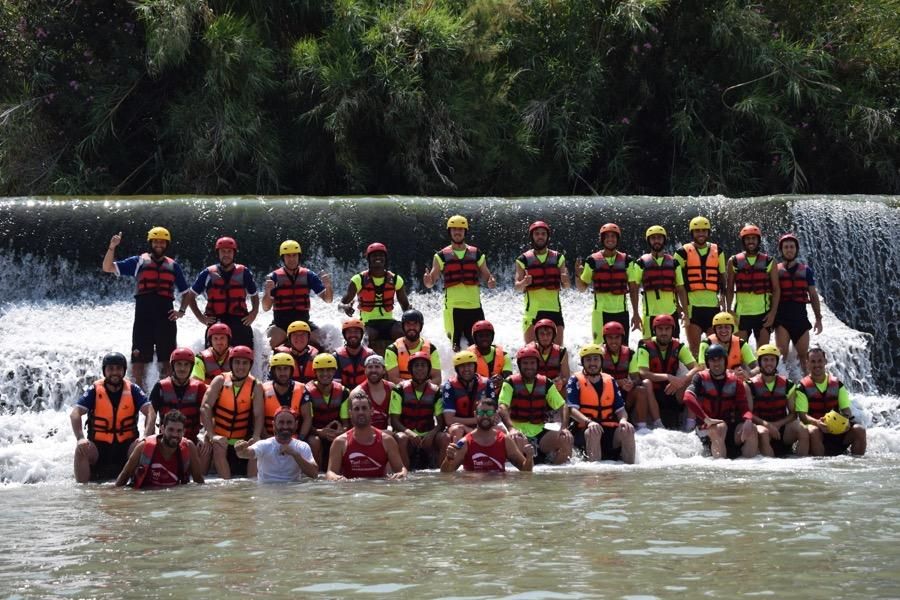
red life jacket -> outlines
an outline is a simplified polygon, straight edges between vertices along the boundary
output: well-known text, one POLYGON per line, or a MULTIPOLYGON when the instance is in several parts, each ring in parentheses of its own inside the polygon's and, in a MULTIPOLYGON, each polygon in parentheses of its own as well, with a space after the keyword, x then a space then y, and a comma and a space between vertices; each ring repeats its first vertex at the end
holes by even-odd
POLYGON ((494 357, 492 362, 488 363, 475 344, 471 344, 467 349, 475 355, 477 360, 476 367, 476 372, 483 377, 490 377, 502 374, 505 363, 506 354, 502 347, 498 345, 493 346, 494 350, 494 357))
POLYGON ((839 392, 842 385, 838 379, 829 374, 827 387, 822 393, 808 374, 798 383, 808 400, 808 407, 807 414, 812 417, 818 419, 822 419, 826 413, 832 410, 839 411, 839 403, 838 405, 839 392))
POLYGON ((386 271, 383 281, 381 285, 375 285, 373 278, 367 270, 361 273, 361 287, 357 295, 358 301, 358 307, 361 312, 370 312, 379 307, 388 315, 393 311, 394 305, 396 279, 396 275, 390 271, 386 271))
POLYGON ((94 383, 95 397, 95 408, 90 412, 87 420, 88 430, 88 439, 95 442, 108 443, 119 443, 130 442, 138 437, 137 421, 138 416, 131 390, 131 383, 123 380, 123 387, 118 404, 114 405, 111 400, 104 385, 104 380, 100 379, 94 383))
POLYGON ((753 413, 758 417, 767 421, 778 421, 789 414, 787 394, 788 390, 788 379, 776 374, 774 387, 770 391, 762 375, 758 374, 750 379, 748 383, 753 397, 753 413))
MULTIPOLYGON (((648 353, 649 359, 649 368, 652 373, 674 375, 678 372, 680 362, 678 357, 681 346, 681 342, 674 339, 671 340, 665 359, 662 358, 662 353, 658 344, 655 339, 641 340, 638 346, 643 346, 648 353)), ((654 381, 653 386, 656 391, 663 391, 668 384, 666 381, 654 381)))
POLYGON ((275 435, 274 426, 274 421, 275 415, 281 407, 286 406, 298 410, 300 405, 303 393, 305 389, 303 385, 293 382, 290 398, 287 404, 282 404, 275 389, 273 381, 263 382, 264 406, 265 421, 264 428, 265 436, 270 437, 275 435))
MULTIPOLYGON (((726 361, 726 369, 732 369, 737 368, 743 364, 742 348, 746 343, 736 335, 732 335, 728 346, 728 355, 726 361)), ((724 348, 727 346, 719 340, 716 334, 711 334, 707 339, 708 345, 716 344, 720 345, 724 348)))
POLYGON ((299 353, 291 347, 282 345, 276 348, 275 352, 279 353, 282 352, 290 354, 293 358, 295 363, 292 379, 301 383, 306 383, 315 379, 315 372, 312 366, 313 358, 318 354, 318 350, 314 347, 308 345, 303 353, 299 353))
POLYGON ((611 375, 614 380, 629 379, 629 368, 632 357, 632 350, 627 346, 621 346, 618 356, 618 360, 615 360, 604 344, 604 353, 602 359, 602 372, 611 375))
POLYGON ((223 374, 225 380, 220 395, 213 408, 214 431, 216 435, 220 435, 229 439, 249 439, 252 432, 253 410, 252 411, 253 393, 257 381, 252 375, 248 375, 242 383, 237 396, 235 396, 231 372, 227 372, 223 374))
POLYGON ((688 292, 701 290, 718 291, 719 278, 718 263, 719 252, 717 244, 711 243, 707 244, 708 251, 704 260, 693 242, 682 245, 686 255, 685 268, 685 282, 688 292))
POLYGON ((697 400, 709 417, 716 419, 720 419, 729 423, 734 423, 740 420, 741 416, 737 414, 737 387, 742 384, 732 372, 726 371, 724 380, 717 380, 723 382, 721 392, 707 368, 699 373, 701 384, 700 389, 696 391, 697 400))
POLYGON ((625 295, 628 291, 628 284, 627 271, 628 267, 627 256, 624 252, 617 251, 612 266, 608 262, 602 251, 598 251, 589 257, 589 262, 593 272, 593 293, 609 293, 619 295, 625 295))
POLYGON ((365 367, 364 363, 367 357, 374 355, 374 351, 365 346, 362 346, 360 352, 354 356, 350 355, 345 345, 334 352, 338 365, 338 371, 336 377, 339 381, 349 389, 361 384, 366 381, 365 367))
POLYGON ((205 314, 211 316, 219 316, 230 315, 243 317, 248 314, 246 303, 247 290, 244 286, 244 277, 245 265, 235 264, 227 281, 223 276, 218 265, 208 267, 209 276, 206 289, 207 303, 205 309, 205 314))
POLYGON ((354 436, 355 431, 352 427, 346 434, 346 445, 343 457, 341 474, 346 478, 380 478, 386 475, 388 463, 387 453, 384 448, 382 431, 378 428, 374 428, 374 443, 370 445, 362 445, 354 436))
POLYGON ((153 488, 170 487, 180 484, 187 484, 190 480, 190 449, 185 439, 181 438, 177 452, 174 452, 171 458, 167 460, 162 457, 161 452, 156 452, 159 448, 158 441, 158 436, 154 435, 145 438, 140 461, 134 475, 133 488, 138 489, 146 485, 153 488), (176 474, 175 480, 160 481, 152 468, 155 459, 167 472, 176 474))
POLYGON ((335 420, 340 420, 340 408, 345 399, 344 397, 346 391, 343 385, 336 381, 332 381, 330 395, 327 401, 322 393, 317 386, 315 381, 310 381, 305 384, 305 390, 308 395, 312 405, 313 421, 313 427, 318 428, 323 428, 335 420))
POLYGON ((771 286, 770 275, 767 270, 772 260, 768 255, 761 253, 757 254, 755 263, 751 265, 747 258, 746 252, 742 252, 734 256, 733 266, 734 270, 734 279, 737 292, 746 293, 763 294, 771 292, 771 286))
MULTIPOLYGON (((405 337, 397 339, 394 343, 398 364, 399 377, 403 380, 410 380, 412 376, 409 370, 409 359, 412 354, 407 347, 405 337)), ((422 346, 415 352, 425 352, 432 355, 432 348, 430 344, 427 340, 422 339, 422 346)))
POLYGON ((487 378, 475 374, 474 385, 469 388, 464 385, 456 375, 452 376, 445 385, 449 386, 449 392, 455 401, 455 416, 461 418, 470 418, 474 417, 475 408, 478 402, 484 395, 489 382, 487 378))
POLYGON ((295 276, 291 274, 282 267, 272 272, 270 276, 275 282, 275 286, 271 293, 274 301, 273 311, 295 311, 308 312, 310 308, 310 288, 308 280, 309 270, 300 266, 295 276))
POLYGON ((538 289, 544 289, 557 291, 561 289, 561 275, 560 262, 561 254, 553 250, 547 250, 547 254, 544 262, 541 262, 534 250, 528 250, 518 258, 525 266, 525 270, 527 274, 532 276, 532 283, 525 288, 529 290, 538 289))
POLYGON ((205 375, 205 384, 209 385, 213 378, 223 373, 225 364, 228 360, 230 353, 230 346, 225 352, 222 358, 221 362, 216 358, 216 354, 212 348, 208 348, 200 352, 200 356, 204 363, 205 375))
POLYGON ((506 437, 503 431, 495 428, 495 440, 490 446, 482 446, 475 441, 471 432, 466 434, 464 438, 467 446, 467 452, 463 462, 464 471, 485 472, 504 472, 507 458, 505 441, 506 437))
MULTIPOLYGON (((588 380, 583 372, 579 372, 575 376, 579 386, 579 411, 590 419, 598 422, 607 427, 617 427, 619 423, 615 416, 614 405, 615 397, 613 385, 614 381, 612 377, 605 373, 601 373, 603 388, 602 395, 598 396, 597 391, 593 384, 588 380)), ((579 424, 579 428, 584 429, 586 425, 579 424)))
POLYGON ((807 280, 807 265, 803 263, 796 263, 793 272, 787 268, 783 262, 777 264, 780 288, 780 302, 793 302, 806 304, 810 303, 809 288, 807 280))
POLYGON ((361 388, 369 398, 372 409, 372 426, 381 429, 386 429, 389 424, 389 412, 390 396, 395 386, 385 379, 381 381, 385 394, 382 403, 376 403, 371 393, 371 389, 368 380, 361 384, 361 388))
POLYGON ((639 261, 643 271, 642 280, 642 284, 644 292, 653 291, 657 291, 674 292, 676 279, 676 263, 671 254, 664 254, 662 263, 658 265, 652 254, 646 253, 640 257, 639 261))
POLYGON ((135 296, 147 294, 156 294, 169 300, 174 300, 174 290, 176 277, 175 272, 175 262, 172 258, 166 257, 157 263, 149 253, 142 253, 139 258, 136 273, 136 289, 135 296))
POLYGON ((510 420, 515 421, 536 424, 544 424, 546 420, 545 415, 548 408, 546 397, 549 385, 552 385, 546 376, 540 374, 536 375, 532 389, 529 393, 521 374, 516 374, 505 379, 513 387, 513 395, 510 405, 510 420))
POLYGON ((405 427, 421 433, 431 431, 435 426, 434 406, 439 399, 437 386, 428 381, 420 399, 417 395, 414 383, 410 380, 405 380, 395 388, 400 393, 402 400, 402 411, 399 419, 405 427))
POLYGON ((185 417, 184 437, 196 443, 201 425, 199 416, 203 393, 201 386, 206 386, 197 379, 190 379, 182 396, 179 398, 171 377, 167 377, 159 381, 161 406, 159 413, 159 424, 160 430, 166 414, 173 409, 179 410, 185 417))
POLYGON ((469 285, 476 286, 480 285, 478 261, 479 253, 476 247, 467 244, 465 253, 462 259, 458 258, 453 250, 452 246, 448 245, 440 251, 439 255, 444 264, 442 272, 443 276, 443 284, 445 288, 452 287, 456 285, 469 285))
POLYGON ((537 349, 540 356, 538 363, 538 374, 543 375, 550 379, 556 379, 560 374, 562 362, 563 350, 558 344, 552 344, 546 359, 544 358, 543 349, 538 346, 536 342, 532 342, 528 344, 537 349))

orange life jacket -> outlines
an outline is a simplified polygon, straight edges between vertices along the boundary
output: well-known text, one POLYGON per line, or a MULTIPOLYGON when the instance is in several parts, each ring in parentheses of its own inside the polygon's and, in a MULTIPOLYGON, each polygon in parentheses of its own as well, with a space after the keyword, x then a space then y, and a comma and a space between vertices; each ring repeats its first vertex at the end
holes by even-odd
MULTIPOLYGON (((617 427, 619 423, 615 417, 614 404, 615 399, 613 378, 605 373, 601 373, 603 388, 603 393, 599 397, 593 384, 586 377, 582 371, 575 375, 579 385, 579 411, 590 419, 598 422, 607 427, 617 427)), ((585 424, 579 424, 579 428, 586 428, 585 424)))
POLYGON ((231 439, 249 439, 252 432, 251 427, 253 416, 253 392, 257 382, 252 375, 248 375, 242 384, 237 397, 235 397, 232 376, 231 372, 223 373, 224 383, 218 399, 215 404, 213 410, 214 430, 215 434, 231 439))
POLYGON ((692 241, 682 246, 686 254, 685 275, 685 283, 688 291, 707 290, 717 292, 719 281, 718 259, 719 253, 717 244, 711 243, 707 244, 708 250, 704 261, 701 257, 698 250, 692 241))
POLYGON ((138 437, 138 430, 137 426, 138 414, 131 390, 130 382, 124 381, 120 400, 117 405, 113 404, 104 385, 104 378, 94 382, 95 398, 95 405, 88 417, 88 439, 95 442, 108 443, 123 443, 132 441, 138 437))
POLYGON ((140 255, 136 273, 136 289, 135 296, 147 294, 156 294, 166 299, 173 300, 176 277, 175 272, 175 261, 168 257, 163 257, 162 261, 156 262, 148 252, 140 255))
POLYGON ((476 367, 476 372, 483 377, 491 377, 502 374, 505 363, 506 355, 502 347, 498 345, 493 346, 494 350, 494 357, 492 363, 489 364, 485 358, 480 352, 475 344, 471 344, 467 349, 475 355, 477 360, 476 367))
POLYGON ((468 245, 462 259, 458 258, 453 250, 452 246, 448 245, 440 251, 439 255, 444 264, 442 272, 443 276, 443 284, 445 288, 452 287, 456 285, 471 285, 476 286, 480 285, 478 261, 479 253, 476 247, 468 245))
POLYGON ((293 382, 293 386, 290 399, 287 404, 282 404, 274 387, 274 381, 268 381, 263 383, 264 405, 265 420, 264 429, 266 437, 270 437, 275 434, 274 427, 274 421, 275 415, 281 407, 286 406, 293 408, 299 413, 300 402, 305 388, 300 383, 293 382))
MULTIPOLYGON (((398 364, 399 376, 402 380, 408 380, 412 377, 409 371, 409 359, 412 353, 408 349, 406 345, 405 337, 397 339, 394 343, 396 350, 398 364)), ((432 349, 430 342, 423 339, 421 348, 415 352, 425 352, 431 355, 432 349)))
MULTIPOLYGON (((742 348, 746 342, 745 342, 736 335, 732 335, 728 349, 728 355, 726 361, 726 369, 732 369, 737 368, 743 364, 742 348)), ((709 345, 716 344, 726 347, 717 337, 715 333, 707 337, 709 345)))

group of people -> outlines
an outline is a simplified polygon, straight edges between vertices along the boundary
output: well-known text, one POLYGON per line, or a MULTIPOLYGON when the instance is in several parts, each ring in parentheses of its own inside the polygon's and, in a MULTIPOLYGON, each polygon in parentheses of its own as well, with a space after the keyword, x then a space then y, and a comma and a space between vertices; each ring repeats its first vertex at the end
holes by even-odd
POLYGON ((331 277, 300 266, 301 244, 289 239, 279 246, 283 264, 265 277, 261 309, 274 312, 267 334, 273 352, 265 382, 250 374, 255 358, 251 325, 260 311, 259 295, 250 269, 236 262, 237 243, 227 236, 216 241, 218 263, 203 270, 190 288, 178 263, 166 255, 172 236, 161 226, 148 231, 148 253, 116 261, 114 255, 122 234, 113 235, 103 263, 104 270, 137 280, 131 363, 134 385, 125 379, 127 358, 114 352, 103 359, 103 376, 80 399, 70 415, 77 440, 75 471, 78 481, 110 479, 160 487, 203 477, 213 464, 219 477, 256 476, 261 480, 289 480, 324 472, 328 479, 364 476, 402 477, 415 468, 503 470, 508 462, 526 471, 536 462, 566 463, 577 450, 587 459, 635 461, 634 435, 660 427, 698 431, 714 457, 838 454, 865 452, 865 429, 853 421, 847 389, 825 370, 825 352, 809 346, 809 330, 821 331, 821 312, 812 269, 798 260, 799 240, 790 233, 779 238, 780 262, 761 251, 761 230, 751 224, 739 231, 744 251, 727 259, 709 239, 710 223, 704 216, 690 220, 691 239, 672 254, 666 253, 667 231, 659 224, 646 230, 647 252, 636 259, 619 249, 620 227, 609 222, 600 228, 600 250, 575 263, 577 289, 594 292, 593 342, 579 348, 580 372, 571 374, 559 291, 571 283, 563 253, 549 248, 551 226, 540 220, 528 227, 531 247, 516 259, 515 289, 525 293, 524 346, 514 354, 494 343, 494 328, 481 309, 480 285, 497 285, 482 252, 467 242, 468 220, 456 214, 446 222, 450 244, 437 253, 421 281, 429 289, 442 279, 445 296, 444 326, 454 350, 452 376, 442 382, 442 365, 434 344, 421 337, 424 315, 411 307, 404 279, 387 269, 388 249, 378 241, 365 248, 368 269, 352 277, 338 308, 350 317, 341 325, 344 345, 327 353, 309 316, 312 294, 333 301, 331 277), (176 348, 176 322, 189 309, 207 326, 206 349, 176 348), (779 361, 793 342, 805 377, 795 385, 778 372, 779 361), (142 390, 144 368, 156 353, 162 377, 147 397, 142 390), (636 350, 629 348, 629 328, 641 334, 636 350), (144 413, 144 439, 139 440, 138 413, 144 413), (679 320, 685 325, 687 344, 679 342, 679 320), (196 304, 199 295, 207 297, 203 313, 196 304), (808 321, 807 304, 813 307, 815 326, 808 321), (82 419, 86 413, 88 435, 84 437, 82 419), (395 303, 404 311, 395 321, 395 303), (756 352, 747 342, 754 335, 756 352))

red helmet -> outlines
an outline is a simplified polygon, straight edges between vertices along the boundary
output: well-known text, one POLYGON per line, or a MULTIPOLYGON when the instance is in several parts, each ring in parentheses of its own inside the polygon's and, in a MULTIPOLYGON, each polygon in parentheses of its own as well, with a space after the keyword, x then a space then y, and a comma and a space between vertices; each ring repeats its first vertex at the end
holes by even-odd
POLYGON ((230 340, 232 336, 232 332, 230 326, 224 323, 215 323, 209 327, 207 331, 207 337, 211 338, 214 335, 218 335, 223 334, 227 336, 230 340))
POLYGON ((368 245, 365 254, 366 258, 371 254, 377 252, 382 252, 387 254, 387 249, 385 245, 379 242, 375 242, 368 245))
POLYGON ((760 238, 763 237, 760 228, 755 225, 745 225, 741 230, 739 236, 742 240, 745 236, 754 235, 760 238))
POLYGON ((542 228, 546 229, 549 237, 551 231, 550 226, 546 222, 538 220, 532 223, 529 227, 529 235, 536 229, 542 228))
POLYGON ((521 361, 526 358, 533 358, 537 360, 541 359, 540 353, 534 345, 530 344, 525 346, 518 350, 516 354, 516 359, 517 363, 521 361))
POLYGON ((609 335, 620 335, 624 337, 625 333, 625 330, 621 323, 617 321, 612 321, 603 325, 602 334, 604 338, 609 335))
POLYGON ((621 231, 618 225, 614 223, 606 223, 600 227, 599 234, 601 237, 608 232, 612 232, 616 233, 618 237, 621 237, 621 231))
POLYGON ((342 332, 352 328, 358 328, 364 332, 365 332, 365 326, 363 322, 359 319, 355 318, 351 318, 343 322, 341 328, 342 332))
POLYGON ((215 246, 215 250, 226 249, 231 249, 237 251, 237 246, 236 242, 233 238, 229 237, 221 237, 216 241, 215 246))
POLYGON ((431 363, 431 357, 429 353, 425 351, 420 350, 420 351, 413 353, 410 357, 408 361, 408 368, 412 369, 411 368, 414 361, 421 360, 427 361, 430 367, 431 363))
POLYGON ((254 361, 254 354, 252 349, 246 346, 240 345, 242 346, 236 346, 230 350, 229 360, 232 360, 236 358, 241 358, 249 360, 252 362, 254 361))
POLYGON ((188 361, 193 363, 195 359, 195 355, 193 351, 189 348, 183 347, 178 347, 171 353, 170 358, 170 363, 173 363, 177 361, 188 361))
POLYGON ((652 322, 652 325, 654 328, 660 325, 666 326, 666 325, 670 326, 674 328, 676 324, 674 319, 671 315, 667 314, 662 314, 655 317, 652 322))
POLYGON ((784 241, 788 241, 789 240, 794 241, 798 249, 800 248, 800 244, 798 238, 792 233, 786 233, 779 238, 778 247, 780 249, 784 241))
POLYGON ((491 322, 487 320, 480 320, 475 323, 472 327, 471 331, 473 336, 477 333, 483 331, 487 331, 493 334, 495 330, 491 322))
POLYGON ((536 334, 538 329, 545 327, 552 327, 554 339, 556 337, 557 331, 557 325, 550 319, 545 318, 537 321, 534 325, 534 330, 536 334))

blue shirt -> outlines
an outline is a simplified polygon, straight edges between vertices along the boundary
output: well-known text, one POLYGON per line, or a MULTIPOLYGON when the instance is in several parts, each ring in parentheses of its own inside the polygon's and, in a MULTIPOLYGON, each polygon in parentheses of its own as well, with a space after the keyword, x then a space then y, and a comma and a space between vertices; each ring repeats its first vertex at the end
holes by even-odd
MULTIPOLYGON (((566 386, 567 396, 566 401, 568 406, 576 408, 580 408, 580 389, 578 379, 574 375, 569 378, 566 386)), ((625 408, 625 403, 618 385, 613 379, 613 391, 614 395, 613 410, 614 412, 625 408)), ((598 398, 602 397, 603 389, 603 380, 602 378, 596 382, 587 381, 592 384, 597 394, 598 398)))
MULTIPOLYGON (((443 410, 456 412, 456 394, 450 381, 448 380, 442 384, 440 388, 443 406, 443 410)), ((487 378, 487 383, 482 396, 491 399, 496 399, 495 391, 491 380, 487 378)), ((472 407, 473 413, 477 404, 481 397, 477 398, 470 398, 473 404, 472 407)))
MULTIPOLYGON (((94 411, 96 400, 96 393, 94 385, 90 385, 79 399, 76 404, 90 412, 94 411)), ((131 383, 131 393, 136 410, 138 411, 149 401, 144 392, 139 386, 131 383)), ((116 403, 121 397, 121 391, 113 393, 107 390, 111 402, 116 403)))
MULTIPOLYGON (((210 276, 209 273, 209 266, 200 273, 191 288, 197 295, 201 295, 205 293, 210 276)), ((243 286, 249 295, 253 295, 257 294, 257 287, 253 278, 253 274, 249 268, 245 267, 243 274, 243 286)), ((221 266, 218 268, 222 271, 221 266)))
MULTIPOLYGON (((138 273, 138 266, 141 261, 141 256, 133 256, 128 258, 113 262, 119 275, 129 277, 136 277, 138 273)), ((174 264, 175 282, 175 287, 179 294, 184 292, 188 289, 188 285, 182 269, 176 261, 174 264)))
MULTIPOLYGON (((313 293, 318 294, 322 293, 326 288, 316 273, 311 270, 308 270, 307 277, 307 282, 310 289, 313 293)), ((277 285, 277 277, 273 271, 266 276, 266 278, 276 282, 277 285)))

